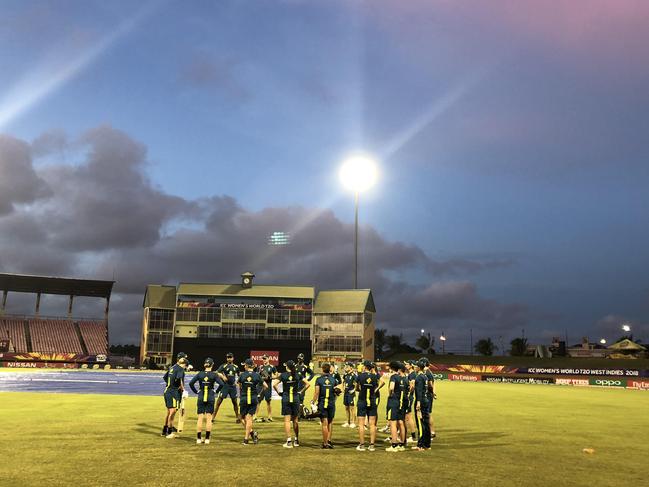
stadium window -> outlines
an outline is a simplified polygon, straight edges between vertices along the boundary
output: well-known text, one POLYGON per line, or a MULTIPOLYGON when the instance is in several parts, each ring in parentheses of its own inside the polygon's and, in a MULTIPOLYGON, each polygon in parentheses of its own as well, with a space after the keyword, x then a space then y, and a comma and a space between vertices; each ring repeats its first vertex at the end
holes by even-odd
POLYGON ((311 324, 311 311, 305 310, 292 310, 290 313, 290 324, 311 324))
POLYGON ((266 313, 267 313, 266 309, 252 308, 245 310, 245 319, 248 320, 261 320, 266 321, 267 317, 266 313))
POLYGON ((277 309, 268 310, 268 323, 272 323, 287 324, 289 323, 289 310, 277 309))
POLYGON ((176 321, 198 321, 198 308, 177 308, 176 315, 176 321))
POLYGON ((244 310, 239 308, 226 308, 222 310, 222 319, 244 319, 244 310))
POLYGON ((220 308, 209 307, 207 308, 199 308, 199 312, 198 321, 203 322, 220 322, 221 318, 221 312, 220 308))

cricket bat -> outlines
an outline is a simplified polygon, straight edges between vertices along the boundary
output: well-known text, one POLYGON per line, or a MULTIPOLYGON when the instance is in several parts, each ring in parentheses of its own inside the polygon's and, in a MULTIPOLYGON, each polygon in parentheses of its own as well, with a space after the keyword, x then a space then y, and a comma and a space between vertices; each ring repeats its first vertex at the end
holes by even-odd
POLYGON ((178 427, 177 426, 178 433, 182 432, 183 430, 185 419, 186 414, 185 409, 185 398, 183 397, 180 404, 179 412, 178 427))

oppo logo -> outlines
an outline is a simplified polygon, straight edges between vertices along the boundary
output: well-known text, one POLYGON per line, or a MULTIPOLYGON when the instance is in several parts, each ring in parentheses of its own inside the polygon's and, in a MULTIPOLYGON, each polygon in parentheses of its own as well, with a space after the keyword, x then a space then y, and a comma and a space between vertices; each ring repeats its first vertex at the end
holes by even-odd
POLYGON ((622 382, 619 380, 614 380, 596 379, 595 382, 596 385, 607 386, 622 386, 622 382))

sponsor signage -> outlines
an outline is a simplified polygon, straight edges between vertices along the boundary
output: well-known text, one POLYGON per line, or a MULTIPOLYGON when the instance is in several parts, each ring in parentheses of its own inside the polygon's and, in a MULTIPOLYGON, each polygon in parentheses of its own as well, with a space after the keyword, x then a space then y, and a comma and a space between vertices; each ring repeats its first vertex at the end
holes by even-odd
POLYGON ((107 358, 108 357, 104 354, 100 354, 96 355, 96 361, 99 362, 106 362, 107 358))
POLYGON ((649 390, 649 381, 647 380, 634 380, 633 379, 626 381, 628 382, 627 387, 637 389, 649 390))
POLYGON ((481 378, 479 375, 457 374, 453 373, 449 373, 448 375, 448 379, 452 381, 460 381, 477 382, 481 380, 481 378))
POLYGON ((448 380, 448 373, 443 372, 439 372, 431 371, 434 380, 448 380))
POLYGON ((481 380, 488 382, 514 383, 521 384, 552 384, 555 382, 554 378, 542 377, 522 377, 500 376, 483 376, 481 380))
POLYGON ((528 367, 530 368, 520 368, 516 371, 519 373, 533 374, 564 375, 575 375, 598 376, 623 377, 636 377, 645 376, 646 371, 642 371, 635 369, 610 369, 608 368, 602 369, 568 368, 528 367))
POLYGON ((589 384, 589 380, 587 379, 569 378, 563 378, 559 377, 555 379, 555 384, 560 385, 586 386, 590 385, 589 384))
POLYGON ((77 364, 65 363, 56 363, 34 362, 0 362, 0 365, 11 368, 77 368, 77 364))
POLYGON ((250 353, 250 359, 251 357, 257 366, 263 364, 263 356, 268 355, 270 364, 275 366, 279 365, 279 351, 266 351, 252 350, 250 353))
POLYGON ((610 378, 589 378, 589 384, 594 386, 615 387, 626 387, 627 383, 626 379, 610 378))

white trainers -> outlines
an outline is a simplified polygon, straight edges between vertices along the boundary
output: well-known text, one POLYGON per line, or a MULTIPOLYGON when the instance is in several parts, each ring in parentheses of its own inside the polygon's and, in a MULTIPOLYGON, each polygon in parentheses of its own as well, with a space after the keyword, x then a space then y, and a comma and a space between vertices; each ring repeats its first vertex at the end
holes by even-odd
POLYGON ((356 448, 357 451, 365 451, 365 445, 363 444, 359 444, 356 448))
POLYGON ((375 447, 374 444, 370 444, 367 450, 371 452, 374 452, 375 451, 375 447))
POLYGON ((406 441, 407 444, 416 443, 417 441, 411 437, 408 437, 406 441))
POLYGON ((202 444, 203 442, 203 440, 202 439, 198 439, 197 437, 196 442, 196 444, 202 444))
POLYGON ((168 439, 172 439, 176 437, 175 433, 173 432, 166 435, 167 440, 168 439))
POLYGON ((391 446, 387 448, 386 447, 385 451, 390 452, 396 452, 400 451, 398 447, 395 447, 391 446))
POLYGON ((210 443, 210 439, 205 439, 204 441, 204 445, 205 443, 206 445, 210 443))
POLYGON ((346 422, 342 424, 342 427, 345 428, 350 427, 350 424, 346 422))
POLYGON ((293 447, 300 447, 299 442, 297 437, 296 436, 293 440, 293 447))
POLYGON ((385 438, 384 441, 385 442, 391 442, 391 436, 390 438, 389 436, 385 438))
POLYGON ((284 448, 293 448, 293 444, 292 444, 291 440, 287 440, 283 445, 284 448))
POLYGON ((355 423, 351 423, 349 426, 349 428, 357 428, 357 425, 355 423))

